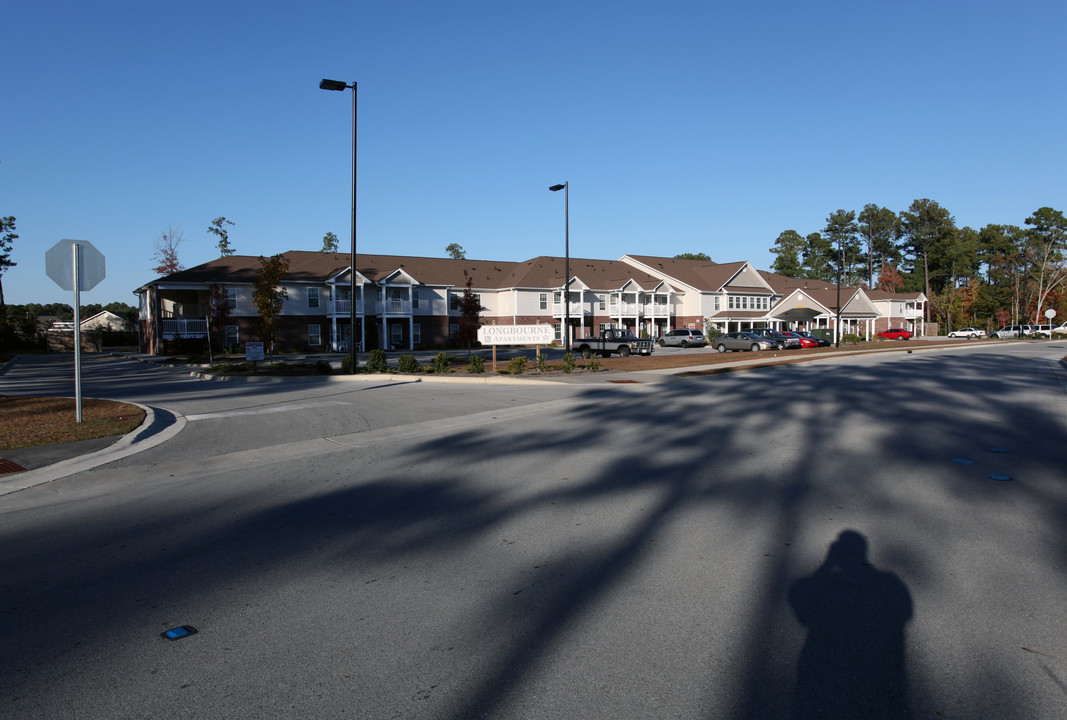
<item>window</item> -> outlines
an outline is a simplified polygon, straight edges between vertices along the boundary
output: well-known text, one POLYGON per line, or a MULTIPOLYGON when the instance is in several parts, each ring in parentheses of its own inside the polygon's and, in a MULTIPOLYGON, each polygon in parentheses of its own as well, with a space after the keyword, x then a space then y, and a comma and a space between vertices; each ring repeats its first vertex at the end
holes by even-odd
POLYGON ((553 303, 556 304, 560 304, 561 302, 561 291, 557 291, 553 293, 553 303))
POLYGON ((412 288, 412 309, 419 309, 420 305, 419 290, 416 288, 412 288))
POLYGON ((548 310, 548 297, 547 293, 539 293, 539 310, 548 310))
POLYGON ((618 303, 618 296, 613 294, 610 298, 609 304, 613 310, 617 307, 618 303))
POLYGON ((225 328, 225 334, 224 345, 227 347, 234 347, 239 344, 238 325, 227 325, 225 328))
POLYGON ((393 323, 390 328, 390 339, 391 345, 395 348, 401 346, 403 343, 403 326, 397 323, 393 323))
POLYGON ((310 309, 319 308, 320 296, 319 288, 309 287, 307 290, 307 307, 310 309))
POLYGON ((562 323, 554 323, 554 340, 562 340, 562 323))
POLYGON ((720 303, 721 298, 719 296, 715 296, 714 299, 714 310, 716 311, 720 311, 721 309, 721 301, 720 303))
POLYGON ((321 326, 317 324, 308 325, 308 344, 311 346, 317 346, 321 345, 321 326))
POLYGON ((606 295, 601 294, 597 296, 599 303, 599 310, 603 311, 607 309, 606 295))
POLYGON ((602 337, 606 330, 613 329, 617 326, 615 325, 617 324, 608 322, 609 323, 599 323, 599 333, 602 337))
POLYGON ((413 323, 412 328, 412 340, 414 344, 421 344, 421 325, 418 323, 413 323))
POLYGON ((460 327, 458 323, 450 323, 449 328, 449 335, 450 339, 455 339, 459 332, 460 327))
POLYGON ((235 310, 237 306, 237 289, 226 289, 227 303, 230 310, 235 310))
POLYGON ((732 310, 736 308, 736 298, 733 296, 728 296, 728 309, 732 310))

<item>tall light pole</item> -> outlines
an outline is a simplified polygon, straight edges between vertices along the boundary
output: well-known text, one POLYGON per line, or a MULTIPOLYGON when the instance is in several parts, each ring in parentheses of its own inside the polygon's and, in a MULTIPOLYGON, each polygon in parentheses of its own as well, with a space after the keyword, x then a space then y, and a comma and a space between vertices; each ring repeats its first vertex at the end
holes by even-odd
POLYGON ((356 321, 357 305, 356 296, 357 284, 356 239, 357 191, 357 83, 353 82, 349 85, 341 81, 322 79, 319 85, 320 89, 335 91, 342 91, 348 88, 353 90, 352 133, 352 171, 351 194, 351 234, 350 267, 351 293, 349 354, 350 364, 350 373, 355 374, 358 369, 358 359, 356 335, 356 321))
POLYGON ((564 295, 563 299, 565 312, 564 316, 563 337, 565 350, 570 353, 571 347, 569 324, 569 284, 570 280, 569 265, 569 180, 564 183, 550 186, 549 190, 555 192, 561 190, 565 190, 565 272, 564 295))

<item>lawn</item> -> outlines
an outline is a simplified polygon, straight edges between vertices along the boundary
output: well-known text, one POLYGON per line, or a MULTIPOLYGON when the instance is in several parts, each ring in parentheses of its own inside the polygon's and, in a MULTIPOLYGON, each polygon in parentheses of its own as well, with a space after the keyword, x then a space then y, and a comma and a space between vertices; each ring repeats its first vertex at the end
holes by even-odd
POLYGON ((82 423, 76 423, 75 398, 27 397, 0 396, 0 451, 121 435, 128 433, 140 426, 145 417, 145 411, 135 405, 107 400, 85 399, 82 404, 82 423))

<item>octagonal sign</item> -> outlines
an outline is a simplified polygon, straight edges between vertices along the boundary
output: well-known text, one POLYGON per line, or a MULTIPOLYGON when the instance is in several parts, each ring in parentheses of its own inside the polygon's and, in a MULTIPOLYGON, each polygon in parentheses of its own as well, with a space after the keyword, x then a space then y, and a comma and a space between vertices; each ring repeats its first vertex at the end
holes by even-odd
POLYGON ((55 244, 46 253, 46 274, 63 289, 70 291, 74 290, 74 271, 73 246, 80 246, 79 273, 78 291, 89 291, 105 278, 105 257, 89 241, 64 239, 55 244))

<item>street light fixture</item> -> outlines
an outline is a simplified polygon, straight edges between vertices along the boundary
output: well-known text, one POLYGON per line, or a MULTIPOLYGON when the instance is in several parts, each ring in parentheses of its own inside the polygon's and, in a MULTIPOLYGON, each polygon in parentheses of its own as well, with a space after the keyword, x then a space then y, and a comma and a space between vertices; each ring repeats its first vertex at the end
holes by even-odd
POLYGON ((569 180, 564 183, 550 186, 550 191, 556 192, 560 190, 565 190, 565 262, 564 307, 565 310, 563 331, 564 347, 567 352, 571 352, 571 346, 569 324, 569 285, 570 281, 569 264, 569 180))
POLYGON ((350 85, 341 81, 322 79, 319 85, 320 89, 335 91, 343 91, 350 87, 353 92, 352 131, 352 172, 351 195, 351 237, 350 266, 351 294, 349 351, 350 367, 350 374, 356 374, 358 367, 358 359, 356 335, 356 316, 357 304, 356 300, 357 278, 356 255, 357 161, 357 83, 353 81, 350 85))

